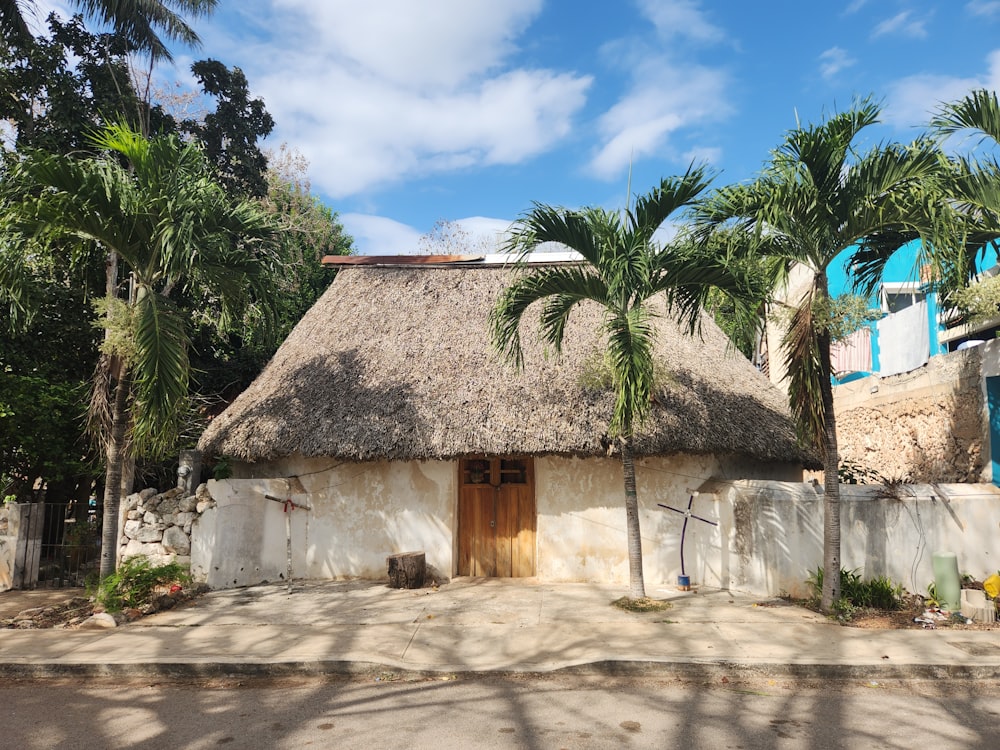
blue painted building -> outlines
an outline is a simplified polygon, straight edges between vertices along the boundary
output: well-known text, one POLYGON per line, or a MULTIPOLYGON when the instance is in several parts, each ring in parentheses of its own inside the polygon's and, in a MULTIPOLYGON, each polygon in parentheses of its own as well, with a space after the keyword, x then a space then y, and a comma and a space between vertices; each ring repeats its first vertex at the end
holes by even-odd
MULTIPOLYGON (((847 356, 834 356, 835 383, 843 383, 873 374, 885 376, 915 369, 926 362, 929 357, 951 351, 973 342, 994 338, 999 326, 994 324, 972 329, 957 325, 940 309, 937 293, 931 285, 921 280, 921 270, 918 264, 919 240, 904 247, 891 258, 886 267, 882 284, 869 300, 870 307, 883 311, 882 319, 869 322, 866 329, 841 346, 835 355, 843 355, 845 347, 850 350, 847 356), (837 368, 838 361, 846 366, 837 368), (863 351, 867 346, 867 357, 863 351)), ((841 253, 828 268, 829 293, 833 296, 853 292, 847 264, 854 251, 848 250, 841 253)), ((997 253, 989 251, 980 269, 996 267, 997 253)))

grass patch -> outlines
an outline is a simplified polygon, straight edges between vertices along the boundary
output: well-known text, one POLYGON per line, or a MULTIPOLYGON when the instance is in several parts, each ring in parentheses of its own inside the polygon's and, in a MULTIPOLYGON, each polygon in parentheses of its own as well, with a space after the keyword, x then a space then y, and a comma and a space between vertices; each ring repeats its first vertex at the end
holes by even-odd
POLYGON ((647 597, 635 599, 626 596, 613 601, 612 605, 620 609, 631 612, 656 612, 665 611, 673 606, 670 602, 662 600, 657 600, 647 597))

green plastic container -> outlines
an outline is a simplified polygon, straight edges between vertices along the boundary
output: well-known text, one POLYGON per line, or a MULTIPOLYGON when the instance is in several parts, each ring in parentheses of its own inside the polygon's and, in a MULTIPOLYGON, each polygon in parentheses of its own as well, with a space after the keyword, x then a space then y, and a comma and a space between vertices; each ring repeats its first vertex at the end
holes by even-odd
POLYGON ((950 611, 960 611, 961 584, 956 554, 951 552, 939 552, 932 555, 932 562, 937 599, 942 609, 946 609, 950 611))

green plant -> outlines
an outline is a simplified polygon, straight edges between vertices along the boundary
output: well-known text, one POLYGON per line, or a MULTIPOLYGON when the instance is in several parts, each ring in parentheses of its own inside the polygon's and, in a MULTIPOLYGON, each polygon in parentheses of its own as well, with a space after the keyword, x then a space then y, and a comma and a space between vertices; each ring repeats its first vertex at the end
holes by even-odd
POLYGON ((95 597, 97 603, 110 612, 116 612, 126 608, 137 608, 149 603, 158 588, 166 587, 172 584, 187 584, 191 579, 184 567, 176 563, 153 566, 145 556, 136 556, 122 562, 116 572, 106 577, 98 585, 95 597))
POLYGON ((215 481, 221 481, 230 478, 232 475, 232 468, 229 456, 221 456, 217 458, 212 470, 215 481))
MULTIPOLYGON (((841 597, 835 604, 834 613, 841 619, 849 619, 856 609, 868 608, 888 610, 901 609, 904 592, 903 586, 894 583, 888 576, 877 576, 866 582, 856 570, 840 569, 841 597)), ((823 571, 820 566, 806 581, 812 590, 814 599, 818 601, 821 595, 823 584, 823 571)))

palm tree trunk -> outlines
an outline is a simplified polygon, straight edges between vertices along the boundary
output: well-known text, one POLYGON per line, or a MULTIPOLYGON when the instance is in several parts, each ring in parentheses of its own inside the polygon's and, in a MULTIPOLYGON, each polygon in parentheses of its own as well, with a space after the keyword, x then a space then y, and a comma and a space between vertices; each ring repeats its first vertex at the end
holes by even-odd
POLYGON ((818 337, 821 372, 821 391, 824 423, 823 445, 824 453, 824 535, 823 560, 823 583, 820 608, 826 614, 832 613, 834 603, 841 598, 840 574, 841 564, 841 537, 839 479, 839 459, 831 376, 830 349, 830 334, 824 331, 818 337))
POLYGON ((628 554, 630 575, 630 599, 640 599, 646 597, 644 582, 640 525, 635 473, 634 457, 631 448, 631 438, 622 438, 621 443, 624 480, 628 554))
POLYGON ((123 370, 117 379, 113 406, 111 431, 107 443, 101 561, 99 576, 103 579, 115 571, 119 536, 119 513, 122 488, 122 476, 126 455, 125 446, 128 417, 127 406, 129 387, 127 376, 123 370))

